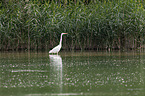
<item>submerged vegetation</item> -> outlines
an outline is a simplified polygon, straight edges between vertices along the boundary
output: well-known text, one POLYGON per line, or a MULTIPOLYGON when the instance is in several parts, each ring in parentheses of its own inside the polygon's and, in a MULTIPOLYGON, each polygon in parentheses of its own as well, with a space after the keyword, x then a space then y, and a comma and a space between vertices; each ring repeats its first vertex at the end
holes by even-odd
POLYGON ((79 49, 83 50, 87 49, 91 50, 96 49, 96 50, 105 49, 109 50, 116 49, 121 50, 130 49, 145 48, 145 5, 144 7, 145 2, 142 0, 83 0, 29 0, 2 0, 0 3, 0 50, 48 50, 55 46, 59 43, 60 33, 64 32, 68 33, 67 37, 63 37, 63 48, 70 50, 79 49))

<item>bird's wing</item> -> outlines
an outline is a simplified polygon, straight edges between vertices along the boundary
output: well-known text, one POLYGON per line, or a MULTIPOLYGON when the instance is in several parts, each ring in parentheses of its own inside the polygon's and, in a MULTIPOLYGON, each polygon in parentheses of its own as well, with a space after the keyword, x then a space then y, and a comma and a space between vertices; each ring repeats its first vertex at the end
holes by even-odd
POLYGON ((50 53, 56 53, 60 51, 61 46, 59 45, 53 48, 53 49, 48 52, 50 53))

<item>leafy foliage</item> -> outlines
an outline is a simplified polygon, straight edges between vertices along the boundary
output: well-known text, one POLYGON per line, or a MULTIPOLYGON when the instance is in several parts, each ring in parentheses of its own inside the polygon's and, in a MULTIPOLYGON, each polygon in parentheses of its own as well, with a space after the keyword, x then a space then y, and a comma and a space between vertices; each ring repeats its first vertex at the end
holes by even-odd
POLYGON ((1 35, 0 44, 0 49, 3 50, 32 50, 45 49, 47 50, 58 44, 60 35, 63 32, 67 32, 69 36, 63 38, 63 48, 70 49, 97 49, 101 48, 110 50, 111 49, 120 49, 122 50, 130 48, 135 49, 144 45, 145 20, 145 11, 142 0, 116 0, 115 2, 110 0, 103 1, 99 0, 86 1, 84 0, 74 0, 74 2, 70 0, 65 0, 62 2, 58 2, 61 0, 51 0, 51 3, 49 0, 45 1, 34 0, 30 1, 29 0, 23 1, 19 1, 15 0, 15 2, 11 0, 7 2, 0 2, 0 37, 1 35))

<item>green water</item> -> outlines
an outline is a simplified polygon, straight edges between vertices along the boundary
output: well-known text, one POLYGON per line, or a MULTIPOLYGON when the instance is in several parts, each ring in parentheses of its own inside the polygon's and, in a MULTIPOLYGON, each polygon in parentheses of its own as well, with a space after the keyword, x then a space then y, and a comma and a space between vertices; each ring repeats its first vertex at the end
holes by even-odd
POLYGON ((75 95, 79 96, 83 95, 88 96, 90 95, 95 96, 134 96, 132 95, 140 96, 145 96, 145 84, 144 86, 145 80, 145 57, 144 59, 145 53, 143 52, 126 52, 122 53, 118 52, 75 52, 62 52, 58 55, 50 55, 46 52, 39 52, 37 53, 33 52, 29 53, 25 52, 19 53, 0 53, 0 96, 55 96, 59 96, 57 95, 64 96, 75 95))

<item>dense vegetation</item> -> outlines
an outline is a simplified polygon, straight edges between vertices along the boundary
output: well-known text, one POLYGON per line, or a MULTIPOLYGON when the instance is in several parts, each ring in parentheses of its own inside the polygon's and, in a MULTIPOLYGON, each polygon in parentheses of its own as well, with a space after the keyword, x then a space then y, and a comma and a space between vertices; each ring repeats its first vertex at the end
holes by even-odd
POLYGON ((145 2, 142 0, 54 0, 46 0, 48 1, 40 0, 2 0, 0 3, 0 50, 41 50, 43 49, 48 50, 57 45, 59 41, 60 35, 62 32, 66 32, 69 34, 63 37, 63 48, 68 50, 81 49, 81 50, 88 49, 103 49, 108 50, 117 49, 121 50, 128 49, 144 48, 145 40, 145 5, 144 7, 145 2))

